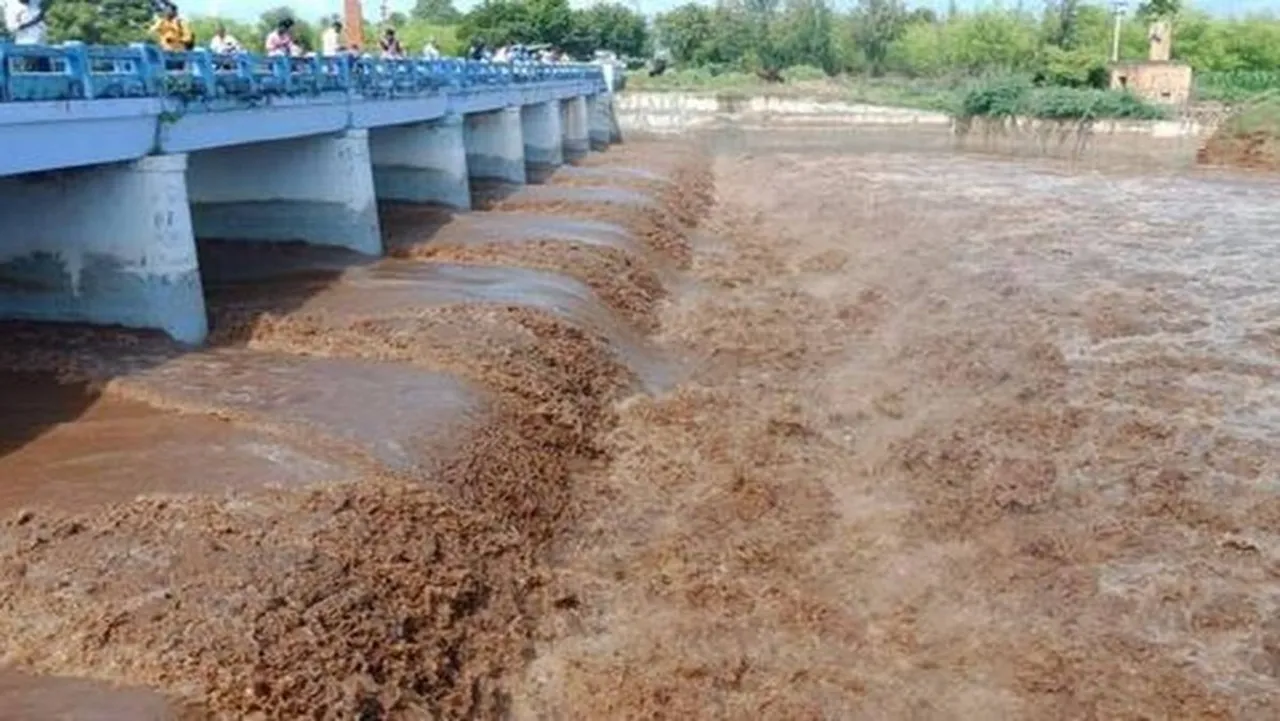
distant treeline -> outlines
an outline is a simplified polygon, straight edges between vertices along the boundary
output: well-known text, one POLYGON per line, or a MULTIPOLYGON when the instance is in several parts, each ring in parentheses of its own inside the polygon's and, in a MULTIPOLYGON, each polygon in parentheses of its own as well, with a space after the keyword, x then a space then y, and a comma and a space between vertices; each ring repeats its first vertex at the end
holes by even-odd
MULTIPOLYGON (((1049 0, 1040 6, 1022 1, 1011 8, 994 3, 983 9, 938 13, 926 8, 911 8, 900 0, 860 0, 847 12, 837 12, 828 0, 724 0, 707 4, 689 3, 657 16, 651 24, 624 3, 606 2, 575 11, 566 0, 485 0, 465 14, 457 10, 451 0, 418 0, 409 13, 392 13, 386 24, 396 27, 406 49, 415 53, 432 37, 443 52, 455 55, 477 38, 495 46, 514 42, 550 44, 581 58, 601 49, 640 59, 658 52, 678 68, 699 68, 709 73, 767 71, 806 65, 834 74, 889 74, 920 78, 1017 74, 1032 77, 1047 85, 1094 86, 1104 84, 1111 46, 1113 18, 1104 3, 1075 0, 1049 0)), ((1202 86, 1225 97, 1273 84, 1280 75, 1280 19, 1273 14, 1219 19, 1173 0, 1150 0, 1122 23, 1121 58, 1146 58, 1150 20, 1168 17, 1174 28, 1173 54, 1207 79, 1202 86)), ((125 43, 146 39, 153 12, 152 0, 46 0, 51 41, 76 39, 89 43, 125 43)), ((263 39, 280 17, 295 18, 295 34, 305 47, 317 48, 320 29, 337 17, 302 18, 287 5, 265 11, 255 24, 209 17, 190 18, 202 45, 220 22, 249 49, 261 49, 263 39)), ((372 46, 380 27, 365 25, 366 44, 372 46)))
MULTIPOLYGON (((898 0, 859 0, 850 12, 836 12, 826 0, 735 0, 709 5, 690 3, 656 17, 657 40, 677 67, 706 67, 750 71, 799 65, 817 66, 831 73, 889 73, 918 77, 957 75, 1022 74, 1040 77, 1054 85, 1102 85, 1111 51, 1114 19, 1106 5, 1075 0, 1052 0, 1036 7, 1022 2, 1015 9, 996 5, 962 12, 954 7, 942 14, 924 8, 912 9, 898 0)), ((1144 59, 1148 53, 1148 24, 1159 16, 1173 22, 1173 56, 1200 71, 1280 71, 1280 20, 1272 14, 1223 19, 1165 0, 1149 3, 1123 19, 1121 41, 1121 59, 1144 59)))

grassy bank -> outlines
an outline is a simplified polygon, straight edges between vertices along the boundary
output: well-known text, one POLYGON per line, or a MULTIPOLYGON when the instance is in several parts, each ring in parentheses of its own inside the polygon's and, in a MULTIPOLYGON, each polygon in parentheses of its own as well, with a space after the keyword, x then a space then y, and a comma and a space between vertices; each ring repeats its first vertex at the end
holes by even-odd
POLYGON ((790 96, 947 112, 960 117, 1031 117, 1062 120, 1123 119, 1161 119, 1169 115, 1165 109, 1146 102, 1130 93, 1094 89, 1034 85, 1029 78, 1008 76, 996 77, 921 78, 849 76, 828 77, 816 68, 801 66, 782 71, 783 83, 768 82, 753 74, 738 72, 713 73, 706 69, 686 69, 668 72, 655 78, 638 72, 628 78, 629 89, 641 91, 677 91, 728 94, 790 96))
POLYGON ((1239 167, 1273 171, 1280 170, 1280 93, 1272 93, 1241 104, 1221 125, 1200 151, 1198 159, 1202 164, 1239 167))
POLYGON ((1280 93, 1280 71, 1246 70, 1242 71, 1208 72, 1195 74, 1195 99, 1202 102, 1218 102, 1230 104, 1251 103, 1260 100, 1265 100, 1266 96, 1280 93))

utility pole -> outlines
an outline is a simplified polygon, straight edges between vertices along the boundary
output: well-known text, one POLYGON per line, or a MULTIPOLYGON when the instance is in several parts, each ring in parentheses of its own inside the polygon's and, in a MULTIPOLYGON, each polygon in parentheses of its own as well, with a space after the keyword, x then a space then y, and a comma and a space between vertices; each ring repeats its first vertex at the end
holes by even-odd
POLYGON ((1123 18, 1126 8, 1126 4, 1125 0, 1113 0, 1112 7, 1114 18, 1113 39, 1112 46, 1111 59, 1112 63, 1119 63, 1121 32, 1123 18))

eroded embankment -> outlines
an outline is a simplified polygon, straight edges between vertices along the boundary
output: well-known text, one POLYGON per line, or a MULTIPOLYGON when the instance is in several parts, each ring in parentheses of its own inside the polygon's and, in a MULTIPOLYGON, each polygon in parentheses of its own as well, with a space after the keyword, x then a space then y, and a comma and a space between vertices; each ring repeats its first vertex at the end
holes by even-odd
POLYGON ((1257 131, 1250 133, 1237 133, 1224 130, 1214 134, 1200 149, 1197 154, 1197 163, 1204 165, 1240 168, 1271 171, 1280 170, 1280 138, 1272 131, 1257 131))
MULTIPOLYGON (((463 266, 396 259, 358 268, 302 253, 291 271, 276 277, 207 282, 216 348, 186 354, 161 341, 132 333, 25 326, 5 328, 4 368, 61 372, 63 381, 84 380, 105 393, 85 405, 143 401, 171 413, 168 423, 189 433, 190 417, 210 418, 255 437, 240 447, 275 457, 284 446, 341 458, 352 471, 319 485, 299 481, 270 489, 270 478, 234 493, 201 464, 166 469, 194 482, 162 484, 162 494, 68 509, 38 500, 6 511, 0 531, 0 632, 5 665, 18 669, 152 687, 184 707, 171 715, 280 718, 494 718, 507 712, 511 677, 526 663, 540 615, 559 611, 547 590, 547 551, 575 522, 580 503, 569 477, 572 469, 602 456, 598 434, 612 425, 616 398, 665 369, 640 333, 661 294, 642 257, 546 237, 535 244, 493 243, 463 266)), ((644 202, 610 207, 604 213, 619 227, 652 230, 653 252, 687 259, 686 227, 705 207, 707 170, 699 155, 664 164, 636 163, 653 185, 634 191, 644 202)), ((39 452, 52 430, 0 457, 0 465, 39 452)), ((158 446, 166 442, 165 429, 149 419, 158 446)), ((240 260, 230 266, 255 267, 248 246, 240 260)), ((631 168, 634 157, 620 152, 615 162, 631 168)), ((654 146, 653 158, 673 157, 654 146)))

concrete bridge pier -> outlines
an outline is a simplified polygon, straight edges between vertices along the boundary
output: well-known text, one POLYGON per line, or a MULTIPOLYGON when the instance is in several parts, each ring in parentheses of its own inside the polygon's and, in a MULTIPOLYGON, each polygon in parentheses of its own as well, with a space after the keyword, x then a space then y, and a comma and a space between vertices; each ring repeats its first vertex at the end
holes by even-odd
POLYGON ((207 323, 186 186, 187 156, 178 154, 145 157, 137 161, 0 179, 0 318, 68 322, 160 329, 180 342, 199 343, 207 336, 207 323))
POLYGON ((464 122, 464 140, 469 177, 473 180, 523 184, 527 182, 520 106, 515 106, 492 111, 466 115, 464 122))
POLYGON ((620 142, 620 132, 617 127, 612 94, 608 93, 599 93, 588 98, 589 120, 588 136, 591 149, 599 151, 606 149, 611 143, 620 142))
POLYGON ((521 110, 521 119, 524 149, 524 155, 527 178, 535 182, 544 178, 564 162, 562 143, 561 114, 558 105, 555 100, 523 106, 521 110))
POLYGON ((196 237, 232 240, 293 241, 343 247, 365 254, 378 255, 382 250, 367 129, 351 129, 339 133, 221 148, 191 154, 187 182, 196 237))
POLYGON ((576 160, 586 155, 589 151, 588 111, 586 98, 581 96, 561 100, 561 115, 563 154, 566 160, 576 160))
POLYGON ((404 126, 395 126, 371 130, 369 139, 375 192, 378 199, 420 203, 434 203, 462 210, 470 209, 471 203, 462 116, 451 114, 436 120, 404 126))

